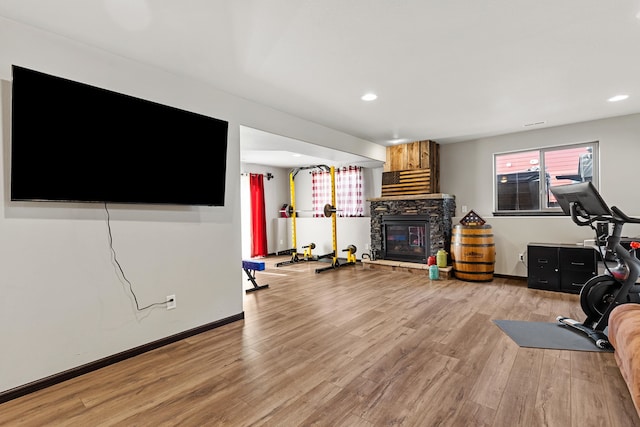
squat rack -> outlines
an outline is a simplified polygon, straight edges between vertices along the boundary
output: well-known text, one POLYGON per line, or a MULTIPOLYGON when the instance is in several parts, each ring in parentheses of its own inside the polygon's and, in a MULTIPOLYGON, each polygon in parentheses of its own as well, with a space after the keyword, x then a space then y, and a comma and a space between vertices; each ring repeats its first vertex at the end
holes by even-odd
POLYGON ((350 245, 342 251, 347 253, 347 262, 341 264, 338 259, 337 238, 337 209, 335 208, 336 204, 335 179, 335 169, 332 165, 330 169, 331 187, 331 205, 325 205, 324 212, 325 217, 331 215, 332 221, 332 262, 330 266, 315 269, 315 273, 319 273, 337 268, 343 266, 352 265, 356 265, 356 253, 357 249, 354 245, 350 245))
MULTIPOLYGON (((295 177, 300 171, 305 170, 319 169, 325 172, 330 172, 332 177, 332 194, 334 191, 333 187, 334 181, 334 168, 326 165, 312 165, 310 166, 300 167, 292 169, 289 173, 290 199, 290 205, 284 209, 284 213, 291 218, 292 241, 291 260, 282 262, 276 264, 276 267, 292 264, 305 261, 313 261, 330 256, 332 254, 323 255, 318 257, 308 256, 306 255, 311 253, 311 249, 315 248, 315 244, 311 243, 309 246, 309 250, 304 253, 305 256, 301 259, 298 255, 296 229, 296 220, 298 212, 295 205, 295 177)), ((335 198, 333 195, 332 202, 332 207, 335 206, 335 198)), ((325 205, 325 216, 327 216, 327 208, 325 205)))
POLYGON ((350 245, 342 251, 347 253, 347 262, 342 264, 338 261, 337 236, 336 202, 335 181, 335 168, 324 165, 314 165, 292 169, 289 174, 290 184, 290 193, 291 205, 285 209, 285 213, 290 215, 292 226, 292 255, 291 260, 276 264, 276 266, 287 265, 303 261, 314 260, 318 260, 322 258, 332 258, 332 262, 330 266, 316 269, 315 272, 319 273, 345 265, 354 265, 356 262, 356 253, 357 249, 354 245, 350 245), (301 260, 298 256, 296 230, 296 218, 298 212, 295 207, 295 186, 294 179, 298 172, 311 169, 319 169, 325 172, 329 172, 331 181, 331 204, 325 204, 323 213, 325 217, 331 216, 332 220, 332 253, 320 256, 315 258, 307 256, 316 245, 311 243, 308 251, 305 251, 305 256, 301 260))

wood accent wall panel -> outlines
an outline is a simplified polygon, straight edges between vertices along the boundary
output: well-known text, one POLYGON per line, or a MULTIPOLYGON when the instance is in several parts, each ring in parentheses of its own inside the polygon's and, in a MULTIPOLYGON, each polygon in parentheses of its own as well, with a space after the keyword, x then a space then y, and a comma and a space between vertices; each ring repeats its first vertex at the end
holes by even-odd
POLYGON ((401 145, 387 147, 387 152, 386 150, 387 157, 386 162, 384 167, 384 171, 388 171, 401 170, 406 169, 406 156, 407 148, 405 143, 401 145))
POLYGON ((426 140, 386 147, 386 162, 384 168, 382 196, 395 195, 411 195, 435 193, 440 192, 439 165, 439 146, 435 141, 426 140), (402 180, 399 175, 390 175, 385 178, 384 173, 402 172, 402 180), (408 171, 423 171, 411 177, 408 171), (392 183, 395 178, 396 182, 392 183))
POLYGON ((423 167, 421 162, 422 158, 422 142, 417 142, 419 143, 407 144, 406 157, 406 164, 403 169, 407 170, 420 169, 423 167))
POLYGON ((386 154, 386 162, 384 168, 384 172, 419 169, 437 169, 439 161, 439 147, 437 143, 429 140, 419 141, 410 143, 391 146, 387 147, 386 154))

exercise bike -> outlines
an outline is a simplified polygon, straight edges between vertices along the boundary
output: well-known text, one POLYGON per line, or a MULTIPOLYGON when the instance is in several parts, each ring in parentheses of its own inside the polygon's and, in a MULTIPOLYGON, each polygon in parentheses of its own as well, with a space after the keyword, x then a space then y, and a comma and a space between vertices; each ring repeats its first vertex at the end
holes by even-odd
POLYGON ((612 348, 604 331, 608 325, 609 315, 616 306, 627 303, 640 303, 640 285, 636 283, 640 274, 640 261, 636 256, 635 252, 640 246, 639 242, 631 242, 631 250, 626 250, 621 243, 622 230, 625 223, 640 223, 640 218, 629 217, 615 206, 609 208, 591 182, 580 183, 551 187, 550 189, 566 215, 570 215, 574 223, 580 226, 590 226, 596 233, 596 242, 606 236, 599 235, 594 223, 604 223, 612 226, 611 234, 606 237, 605 253, 601 253, 606 273, 595 276, 586 282, 580 291, 580 305, 587 317, 583 323, 559 315, 557 320, 562 324, 586 334, 598 348, 607 349, 612 348), (614 259, 618 263, 613 269, 608 266, 607 259, 614 259))

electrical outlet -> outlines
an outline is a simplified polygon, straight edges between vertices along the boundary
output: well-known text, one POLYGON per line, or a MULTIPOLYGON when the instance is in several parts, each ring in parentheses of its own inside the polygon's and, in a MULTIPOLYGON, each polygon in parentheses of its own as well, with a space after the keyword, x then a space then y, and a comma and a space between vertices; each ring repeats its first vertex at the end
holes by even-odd
POLYGON ((176 296, 174 295, 168 295, 166 298, 166 306, 167 310, 175 309, 176 307, 176 296))
POLYGON ((524 253, 520 253, 519 256, 519 260, 522 262, 524 262, 524 253))

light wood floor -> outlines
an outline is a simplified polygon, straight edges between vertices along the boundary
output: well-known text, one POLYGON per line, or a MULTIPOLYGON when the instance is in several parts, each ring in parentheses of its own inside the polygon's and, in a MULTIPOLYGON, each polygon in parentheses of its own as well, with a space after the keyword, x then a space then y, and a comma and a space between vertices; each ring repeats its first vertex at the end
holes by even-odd
POLYGON ((492 319, 551 321, 559 314, 582 318, 577 296, 527 289, 524 282, 496 279, 490 283, 473 283, 451 280, 430 282, 425 275, 364 269, 359 265, 314 275, 318 262, 285 267, 272 267, 277 259, 267 259, 268 270, 258 273, 258 284, 270 283, 270 288, 245 296, 245 319, 1 405, 0 425, 155 426, 161 425, 296 426, 529 426, 640 426, 628 392, 611 353, 560 351, 520 348, 493 323, 492 319))

